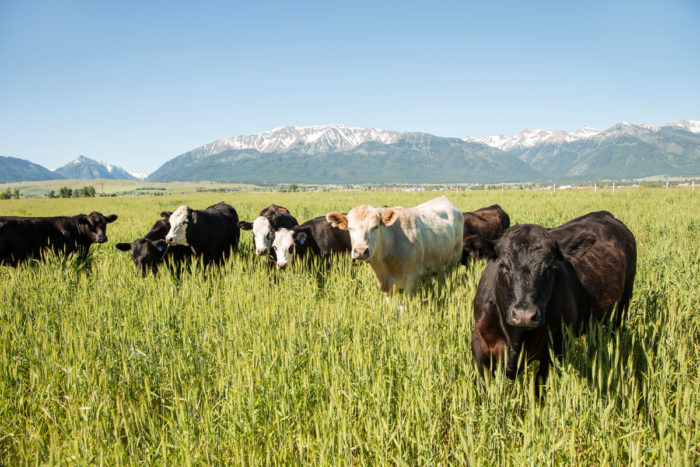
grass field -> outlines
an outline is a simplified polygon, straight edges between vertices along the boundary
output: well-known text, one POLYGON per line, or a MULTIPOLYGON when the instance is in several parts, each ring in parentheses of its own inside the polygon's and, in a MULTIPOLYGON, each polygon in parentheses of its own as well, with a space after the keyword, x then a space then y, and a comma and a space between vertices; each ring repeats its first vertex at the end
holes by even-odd
POLYGON ((156 277, 137 278, 130 256, 113 248, 115 243, 145 234, 161 212, 184 203, 199 209, 223 199, 236 207, 242 219, 250 220, 271 202, 287 206, 300 221, 334 210, 346 210, 360 203, 412 206, 440 193, 363 192, 310 194, 228 193, 129 198, 0 201, 1 215, 62 215, 96 210, 120 216, 108 229, 109 243, 94 247, 90 268, 53 258, 45 263, 17 268, 0 267, 0 465, 53 463, 244 464, 454 464, 493 465, 640 464, 699 465, 700 454, 700 195, 691 191, 641 190, 611 192, 449 192, 448 197, 465 211, 498 203, 510 214, 512 223, 538 223, 551 227, 590 211, 608 209, 636 234, 639 255, 635 290, 624 331, 611 338, 609 329, 597 325, 587 337, 568 341, 566 355, 555 363, 548 382, 546 402, 539 404, 533 395, 533 367, 512 383, 499 374, 481 388, 471 354, 472 301, 484 264, 449 275, 444 283, 428 280, 414 299, 385 303, 368 266, 341 257, 322 273, 298 263, 281 275, 253 256, 251 234, 245 233, 240 249, 221 270, 187 272, 179 281, 164 271, 156 277))

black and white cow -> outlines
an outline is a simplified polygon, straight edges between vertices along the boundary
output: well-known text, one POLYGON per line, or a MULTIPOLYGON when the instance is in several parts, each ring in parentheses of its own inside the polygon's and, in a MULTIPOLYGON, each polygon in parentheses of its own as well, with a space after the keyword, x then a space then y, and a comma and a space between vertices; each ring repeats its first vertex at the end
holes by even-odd
POLYGON ((255 246, 255 253, 260 256, 272 254, 271 247, 275 232, 282 228, 291 229, 299 224, 291 214, 287 208, 273 204, 271 205, 262 210, 257 218, 252 222, 242 221, 238 223, 242 230, 252 230, 255 246))
POLYGON ((21 262, 33 257, 40 257, 43 252, 49 250, 55 253, 62 253, 69 254, 77 251, 81 256, 87 253, 91 244, 96 243, 103 243, 107 241, 106 229, 108 223, 114 222, 118 216, 114 214, 106 216, 94 210, 90 215, 81 214, 73 216, 45 217, 34 217, 0 216, 0 264, 16 266, 21 262))
POLYGON ((292 263, 295 257, 304 258, 309 254, 327 258, 333 253, 348 253, 351 249, 351 244, 349 232, 332 226, 325 216, 319 216, 291 229, 280 229, 275 233, 272 247, 276 257, 276 264, 278 269, 283 269, 292 263))
POLYGON ((182 263, 185 262, 193 255, 191 247, 178 245, 168 246, 165 240, 166 235, 170 230, 169 216, 173 213, 166 211, 161 213, 162 219, 156 221, 149 232, 143 237, 135 240, 130 243, 117 243, 116 248, 122 251, 130 251, 138 274, 145 276, 149 270, 156 274, 160 264, 166 262, 178 272, 182 263))
POLYGON ((186 206, 180 206, 172 214, 169 219, 170 229, 165 238, 167 245, 177 245, 190 246, 197 257, 201 257, 205 266, 211 263, 222 264, 229 255, 232 248, 237 248, 239 242, 240 232, 238 216, 236 210, 225 202, 220 202, 203 210, 193 210, 186 206))

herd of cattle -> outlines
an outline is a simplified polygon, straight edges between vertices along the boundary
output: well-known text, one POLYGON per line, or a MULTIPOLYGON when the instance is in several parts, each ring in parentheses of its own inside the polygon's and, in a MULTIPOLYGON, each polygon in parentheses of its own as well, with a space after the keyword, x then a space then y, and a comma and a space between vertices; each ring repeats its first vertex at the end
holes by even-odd
MULTIPOLYGON (((474 300, 474 328, 471 341, 473 355, 481 375, 500 366, 509 378, 515 378, 522 365, 521 352, 540 362, 538 376, 542 382, 546 380, 550 364, 549 348, 559 355, 563 345, 563 327, 570 328, 574 335, 583 334, 591 321, 610 321, 615 329, 620 326, 630 301, 636 269, 636 241, 631 231, 607 211, 590 213, 554 228, 530 224, 510 225, 509 215, 497 205, 470 212, 462 212, 443 195, 413 208, 358 206, 346 213, 332 212, 300 224, 286 208, 274 204, 262 210, 253 222, 240 221, 234 207, 222 202, 199 211, 182 205, 172 212, 164 212, 145 236, 128 243, 118 243, 115 248, 130 252, 138 273, 157 272, 159 265, 165 263, 175 268, 194 259, 206 265, 223 263, 238 245, 241 230, 252 230, 256 254, 271 259, 278 269, 284 269, 297 259, 319 256, 329 261, 333 254, 349 253, 353 259, 368 263, 374 272, 379 289, 388 296, 397 291, 413 294, 423 278, 481 258, 488 261, 479 282, 474 300)), ((15 266, 48 250, 58 253, 86 252, 91 244, 107 242, 106 227, 118 217, 93 212, 69 217, 0 217, 0 264, 15 266)))

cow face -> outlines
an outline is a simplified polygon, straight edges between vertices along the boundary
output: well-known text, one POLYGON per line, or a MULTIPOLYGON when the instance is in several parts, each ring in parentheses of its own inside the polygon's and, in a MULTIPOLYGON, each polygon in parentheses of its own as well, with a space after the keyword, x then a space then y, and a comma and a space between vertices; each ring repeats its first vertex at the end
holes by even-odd
POLYGON ((99 212, 94 211, 88 215, 78 217, 77 223, 81 228, 82 233, 88 237, 91 243, 104 243, 108 240, 106 233, 107 224, 113 222, 117 219, 117 215, 113 214, 108 216, 105 216, 99 212))
POLYGON ((518 225, 507 230, 498 241, 492 241, 480 236, 470 236, 465 239, 465 243, 497 266, 496 297, 499 309, 505 322, 511 326, 523 328, 535 328, 545 324, 545 313, 554 289, 558 274, 563 274, 563 260, 569 260, 574 256, 584 254, 595 241, 595 237, 588 234, 563 246, 550 236, 546 228, 534 225, 518 225))
POLYGON ((274 239, 272 243, 272 247, 275 252, 277 261, 276 262, 277 269, 283 269, 292 263, 294 255, 295 244, 294 237, 294 231, 283 228, 274 233, 274 239))
POLYGON ((187 230, 190 223, 195 221, 192 210, 186 206, 180 206, 169 216, 170 229, 165 238, 167 245, 188 245, 187 240, 187 230))
POLYGON ((117 243, 116 248, 122 251, 130 251, 135 265, 137 274, 146 275, 149 269, 156 273, 158 263, 162 261, 164 255, 167 248, 166 242, 163 240, 152 241, 144 238, 140 238, 130 243, 117 243))
POLYGON ((275 237, 272 226, 268 218, 259 215, 254 221, 252 225, 252 230, 254 238, 255 248, 255 253, 260 256, 269 254, 273 239, 275 237))
POLYGON ((396 221, 398 217, 398 211, 393 208, 376 208, 366 205, 362 205, 354 208, 346 216, 340 213, 334 212, 327 214, 326 218, 334 227, 349 231, 351 241, 352 249, 351 255, 353 259, 364 260, 368 260, 374 257, 377 252, 377 247, 383 234, 384 228, 393 225, 396 221))

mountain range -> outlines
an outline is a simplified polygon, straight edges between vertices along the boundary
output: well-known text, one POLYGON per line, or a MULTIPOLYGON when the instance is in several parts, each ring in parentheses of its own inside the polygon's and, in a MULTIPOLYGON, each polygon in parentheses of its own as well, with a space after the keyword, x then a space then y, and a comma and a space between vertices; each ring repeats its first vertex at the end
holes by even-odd
POLYGON ((146 178, 145 174, 132 173, 120 167, 114 166, 102 161, 92 159, 81 155, 67 164, 53 171, 42 166, 20 158, 0 156, 0 183, 5 183, 25 181, 33 181, 63 179, 105 179, 138 180, 146 178))
MULTIPOLYGON (((147 177, 148 181, 200 181, 239 182, 260 184, 297 183, 481 183, 615 179, 628 179, 662 175, 694 177, 700 176, 700 121, 679 120, 663 125, 619 123, 605 130, 587 127, 571 132, 528 128, 513 136, 498 135, 481 138, 457 138, 441 137, 419 132, 401 132, 367 128, 354 128, 338 124, 303 127, 287 126, 256 134, 223 138, 188 151, 168 161, 147 177)), ((63 178, 108 178, 131 179, 144 177, 103 162, 81 156, 53 172, 23 159, 0 157, 0 182, 63 178)))
POLYGON ((482 138, 445 138, 417 132, 401 132, 333 125, 306 127, 284 127, 252 135, 221 139, 194 149, 168 161, 147 177, 152 181, 235 181, 263 184, 299 182, 304 183, 451 183, 456 182, 479 183, 613 179, 627 179, 659 175, 678 176, 700 176, 700 121, 680 120, 664 125, 618 123, 606 130, 584 127, 573 132, 527 129, 511 137, 499 135, 482 138))

